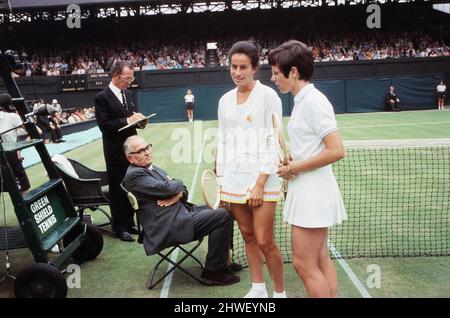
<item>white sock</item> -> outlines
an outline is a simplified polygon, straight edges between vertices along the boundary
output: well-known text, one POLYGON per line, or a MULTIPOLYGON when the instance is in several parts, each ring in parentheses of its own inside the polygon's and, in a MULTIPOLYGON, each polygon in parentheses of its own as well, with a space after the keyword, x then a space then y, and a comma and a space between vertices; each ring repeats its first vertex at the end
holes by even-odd
POLYGON ((286 293, 285 291, 279 293, 274 291, 273 296, 273 298, 287 298, 286 293))
POLYGON ((262 292, 266 291, 266 287, 265 282, 261 283, 252 283, 252 290, 256 292, 262 292))
POLYGON ((250 290, 244 297, 245 298, 268 298, 268 294, 266 288, 265 283, 252 283, 252 286, 250 290))

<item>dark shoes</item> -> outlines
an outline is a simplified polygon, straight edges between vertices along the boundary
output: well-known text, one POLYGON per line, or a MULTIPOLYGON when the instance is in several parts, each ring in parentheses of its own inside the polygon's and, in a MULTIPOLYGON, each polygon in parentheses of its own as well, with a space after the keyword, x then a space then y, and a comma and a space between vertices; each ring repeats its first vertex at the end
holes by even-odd
POLYGON ((122 233, 117 233, 116 235, 120 240, 128 242, 132 242, 136 240, 131 236, 129 232, 120 232, 122 233))
POLYGON ((201 277, 204 279, 206 284, 213 285, 222 285, 220 286, 231 285, 240 282, 240 277, 236 275, 228 273, 227 269, 218 271, 210 271, 205 269, 202 274, 201 277))
POLYGON ((230 265, 228 265, 227 269, 228 273, 234 274, 233 273, 243 270, 243 266, 237 263, 232 262, 230 265))
POLYGON ((132 226, 134 227, 130 227, 128 230, 128 233, 133 234, 139 234, 139 231, 137 227, 136 226, 132 226))

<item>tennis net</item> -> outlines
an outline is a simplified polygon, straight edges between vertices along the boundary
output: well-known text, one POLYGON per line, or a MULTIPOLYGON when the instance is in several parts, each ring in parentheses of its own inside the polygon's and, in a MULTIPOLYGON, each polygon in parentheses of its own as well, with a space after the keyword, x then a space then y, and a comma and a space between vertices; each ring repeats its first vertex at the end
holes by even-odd
MULTIPOLYGON (((450 140, 446 139, 431 140, 363 141, 345 143, 346 155, 344 159, 332 165, 347 210, 348 220, 331 228, 329 232, 329 243, 334 247, 331 256, 335 258, 440 256, 450 255, 450 140)), ((290 226, 282 220, 283 200, 277 203, 275 226, 275 236, 284 258, 285 262, 291 262, 290 226)), ((233 260, 241 264, 246 264, 245 248, 238 228, 235 223, 233 243, 233 260)))

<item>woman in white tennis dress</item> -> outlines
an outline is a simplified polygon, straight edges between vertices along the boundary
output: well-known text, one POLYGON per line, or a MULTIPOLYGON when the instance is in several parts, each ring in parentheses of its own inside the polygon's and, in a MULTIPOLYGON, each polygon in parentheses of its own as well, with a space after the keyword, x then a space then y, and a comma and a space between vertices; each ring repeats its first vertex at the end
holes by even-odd
POLYGON ((230 62, 230 74, 237 87, 223 95, 219 102, 218 116, 219 122, 219 140, 217 149, 217 173, 221 187, 221 201, 231 203, 231 211, 239 226, 245 245, 248 262, 252 277, 252 287, 246 297, 255 298, 268 297, 264 279, 263 267, 264 259, 273 282, 274 290, 274 297, 285 297, 283 273, 283 260, 279 249, 275 242, 273 229, 276 204, 281 194, 280 180, 276 174, 278 164, 276 144, 272 128, 272 116, 274 112, 281 118, 282 112, 281 101, 276 92, 269 87, 262 84, 254 79, 254 75, 257 69, 259 61, 258 49, 252 42, 242 41, 234 44, 230 50, 228 57, 230 62))
POLYGON ((285 43, 276 48, 269 53, 269 62, 272 67, 272 79, 282 93, 292 92, 294 99, 294 106, 288 126, 288 133, 291 144, 291 160, 289 164, 279 168, 278 172, 280 176, 289 180, 287 196, 284 209, 284 220, 291 224, 292 248, 293 253, 292 258, 294 267, 304 283, 309 297, 337 297, 338 293, 337 275, 334 265, 329 256, 327 244, 328 228, 343 221, 347 218, 345 209, 339 189, 331 167, 332 163, 343 158, 345 154, 341 138, 338 133, 333 108, 327 98, 310 83, 313 72, 313 57, 307 46, 301 42, 292 40, 285 43))

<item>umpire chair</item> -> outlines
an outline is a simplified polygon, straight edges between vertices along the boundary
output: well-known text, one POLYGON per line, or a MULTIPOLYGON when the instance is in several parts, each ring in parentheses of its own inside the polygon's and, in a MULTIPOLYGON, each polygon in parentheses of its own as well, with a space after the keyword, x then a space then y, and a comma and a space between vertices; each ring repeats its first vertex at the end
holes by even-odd
POLYGON ((109 190, 108 177, 106 171, 99 171, 93 170, 78 162, 72 159, 67 158, 60 154, 52 156, 52 160, 56 167, 59 174, 63 180, 67 190, 81 219, 84 217, 84 210, 89 209, 92 211, 101 211, 106 217, 108 222, 96 225, 100 228, 108 225, 112 225, 113 220, 110 214, 101 206, 109 206, 109 190))

